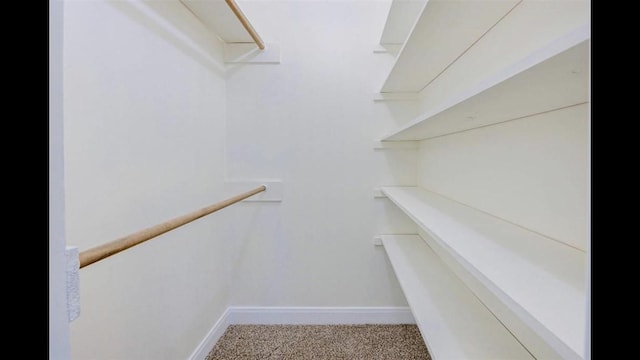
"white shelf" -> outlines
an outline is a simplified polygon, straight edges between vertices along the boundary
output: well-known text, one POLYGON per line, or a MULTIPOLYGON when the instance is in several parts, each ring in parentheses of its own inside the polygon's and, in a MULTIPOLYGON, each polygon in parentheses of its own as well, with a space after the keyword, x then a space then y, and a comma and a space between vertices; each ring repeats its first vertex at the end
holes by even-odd
POLYGON ((412 28, 408 37, 382 87, 380 92, 419 92, 430 80, 434 78, 468 48, 517 4, 519 0, 489 1, 452 1, 430 0, 426 4, 412 28))
POLYGON ((437 360, 448 359, 454 360, 471 359, 534 359, 531 355, 478 299, 446 266, 422 239, 416 235, 382 235, 381 240, 432 358, 437 360))
POLYGON ((227 43, 253 43, 254 41, 242 24, 224 0, 180 0, 208 29, 218 35, 220 39, 227 43))
POLYGON ((438 107, 419 116, 402 127, 383 137, 383 141, 419 140, 470 129, 528 116, 588 102, 589 98, 589 29, 585 25, 562 36, 539 50, 452 98, 438 107))
MULTIPOLYGON (((411 22, 413 26, 380 89, 380 93, 409 92, 420 92, 435 83, 437 79, 452 72, 456 73, 454 82, 471 80, 470 86, 475 82, 470 74, 480 74, 487 75, 527 54, 558 36, 588 22, 589 4, 588 0, 574 0, 570 1, 558 0, 541 1, 533 0, 500 0, 496 1, 482 0, 429 0, 426 4, 416 20, 411 22)), ((391 23, 397 22, 393 18, 393 4, 386 22, 391 23)))
POLYGON ((546 358, 583 359, 585 349, 586 307, 585 270, 586 254, 582 251, 436 194, 417 187, 381 187, 382 192, 411 218, 429 237, 424 240, 432 243, 432 248, 441 250, 454 264, 466 273, 460 276, 493 313, 497 315, 535 357, 546 358))
POLYGON ((385 25, 380 41, 380 45, 401 45, 405 43, 415 23, 427 2, 427 0, 392 0, 385 25))

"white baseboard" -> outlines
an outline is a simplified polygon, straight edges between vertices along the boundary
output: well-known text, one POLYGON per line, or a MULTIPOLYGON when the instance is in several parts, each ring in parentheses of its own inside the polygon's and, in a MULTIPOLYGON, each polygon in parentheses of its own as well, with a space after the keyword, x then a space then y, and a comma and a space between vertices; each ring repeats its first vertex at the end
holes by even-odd
POLYGON ((284 324, 295 325, 329 325, 352 324, 416 324, 409 307, 251 307, 233 306, 228 308, 214 325, 203 340, 193 352, 188 360, 204 360, 208 354, 215 345, 229 325, 259 324, 264 325, 284 324))
POLYGON ((220 338, 221 338, 227 328, 230 324, 229 320, 230 314, 230 308, 227 308, 195 350, 192 353, 188 359, 191 360, 204 360, 220 338))
POLYGON ((316 325, 355 324, 416 324, 409 307, 230 307, 229 324, 293 324, 316 325))

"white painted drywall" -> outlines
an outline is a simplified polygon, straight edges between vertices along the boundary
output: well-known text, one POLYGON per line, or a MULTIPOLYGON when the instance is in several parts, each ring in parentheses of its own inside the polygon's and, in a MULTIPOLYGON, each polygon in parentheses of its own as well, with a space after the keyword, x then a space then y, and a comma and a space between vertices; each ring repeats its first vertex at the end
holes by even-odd
POLYGON ((389 6, 388 2, 334 1, 294 1, 260 2, 243 1, 243 9, 265 41, 279 43, 281 51, 281 64, 240 66, 231 68, 227 81, 228 176, 232 178, 265 177, 283 179, 283 203, 270 205, 243 204, 232 209, 225 215, 229 220, 229 236, 237 240, 232 261, 233 281, 233 304, 239 306, 407 306, 383 248, 372 246, 372 238, 380 232, 415 232, 415 227, 385 199, 373 198, 373 189, 381 184, 400 183, 415 183, 415 156, 403 156, 373 149, 373 140, 414 114, 412 106, 373 102, 373 96, 393 59, 387 54, 373 54, 373 47, 379 40, 389 6), (396 174, 387 173, 388 168, 397 170, 396 174), (386 218, 390 213, 397 221, 386 218), (257 225, 248 228, 246 222, 257 225))
MULTIPOLYGON (((209 205, 224 198, 225 92, 221 44, 176 0, 144 3, 137 1, 66 1, 64 15, 64 105, 66 210, 67 244, 78 246, 81 251, 209 205)), ((220 217, 213 214, 80 270, 81 316, 71 324, 71 351, 74 359, 187 359, 229 305, 229 268, 227 239, 222 230, 220 217)))
POLYGON ((543 114, 421 141, 418 160, 418 185, 446 196, 580 249, 586 250, 588 211, 588 103, 543 114))
POLYGON ((49 360, 70 360, 70 345, 69 326, 66 300, 66 279, 64 195, 63 91, 63 2, 59 0, 49 0, 49 360))

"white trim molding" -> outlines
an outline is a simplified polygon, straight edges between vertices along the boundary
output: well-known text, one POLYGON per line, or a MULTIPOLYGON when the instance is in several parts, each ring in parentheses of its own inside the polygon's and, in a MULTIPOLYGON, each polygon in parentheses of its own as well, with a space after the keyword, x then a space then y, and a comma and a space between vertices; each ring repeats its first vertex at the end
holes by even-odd
POLYGON ((227 308, 222 315, 216 322, 195 350, 191 354, 188 359, 191 360, 204 360, 215 345, 222 336, 230 324, 229 322, 230 308, 227 308))
POLYGON ((230 308, 230 324, 293 324, 316 325, 359 324, 416 324, 409 307, 244 307, 239 306, 230 308))

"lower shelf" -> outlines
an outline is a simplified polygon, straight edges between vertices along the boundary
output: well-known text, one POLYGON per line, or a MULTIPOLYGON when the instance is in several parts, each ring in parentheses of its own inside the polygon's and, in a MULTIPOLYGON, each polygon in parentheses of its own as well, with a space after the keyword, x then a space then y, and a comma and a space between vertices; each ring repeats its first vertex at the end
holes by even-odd
POLYGON ((447 267, 419 235, 382 235, 381 240, 430 353, 434 359, 535 359, 465 285, 447 267))
POLYGON ((548 360, 553 359, 584 360, 586 317, 586 290, 585 286, 586 256, 585 252, 465 205, 458 203, 439 194, 415 187, 381 187, 382 192, 419 226, 419 233, 438 256, 518 339, 536 358, 548 360))

